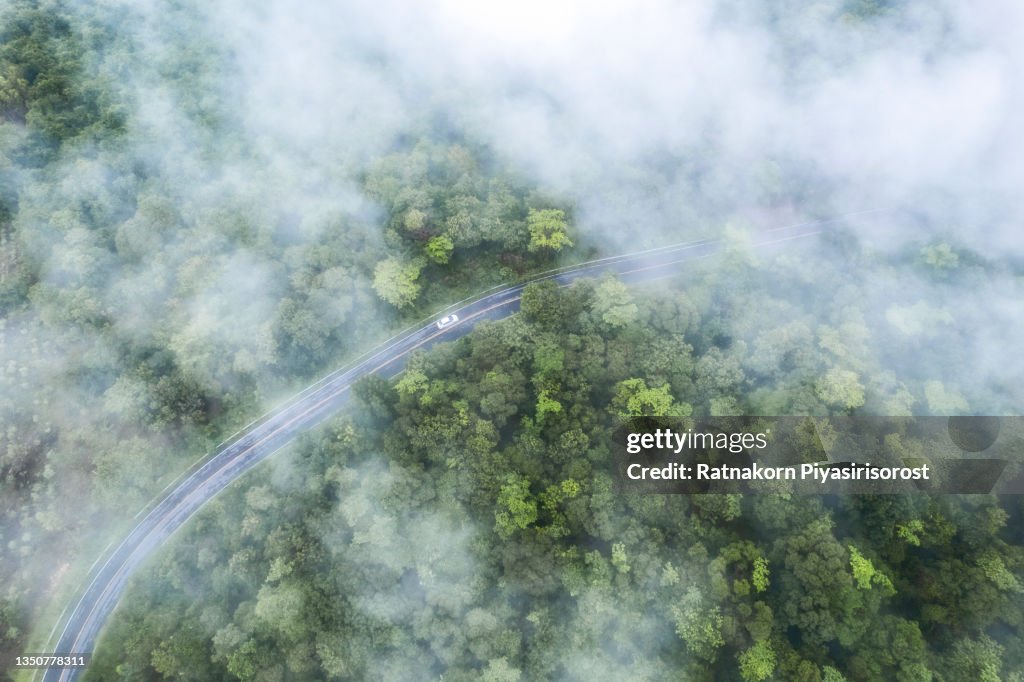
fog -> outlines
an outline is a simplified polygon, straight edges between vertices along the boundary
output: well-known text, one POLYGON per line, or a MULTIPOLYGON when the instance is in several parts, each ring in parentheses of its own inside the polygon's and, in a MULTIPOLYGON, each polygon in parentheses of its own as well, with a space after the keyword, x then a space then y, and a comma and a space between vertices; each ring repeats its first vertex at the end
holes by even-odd
POLYGON ((266 152, 311 162, 310 173, 324 172, 324 166, 378 151, 427 111, 488 142, 547 188, 570 196, 579 204, 581 230, 615 240, 627 224, 654 239, 684 236, 714 221, 777 204, 773 192, 795 192, 806 182, 829 189, 823 210, 835 212, 894 206, 912 207, 980 250, 1018 249, 1012 229, 1021 216, 1019 143, 1013 124, 1021 93, 1019 40, 1011 28, 1022 11, 1010 3, 992 2, 968 10, 951 3, 913 3, 861 22, 825 5, 764 9, 760 3, 566 3, 562 4, 445 2, 425 4, 378 2, 299 8, 272 2, 257 11, 246 5, 221 4, 213 14, 239 77, 240 119, 266 152), (699 169, 699 187, 678 176, 679 167, 699 169))
MULTIPOLYGON (((307 257, 303 249, 333 234, 353 259, 336 267, 322 300, 307 303, 323 326, 343 331, 309 351, 321 365, 365 351, 397 324, 398 317, 372 291, 373 264, 389 255, 384 212, 361 188, 367 166, 433 127, 480 144, 539 192, 571 206, 577 241, 599 255, 851 214, 841 230, 856 238, 862 255, 901 258, 942 241, 969 255, 990 278, 943 285, 895 267, 871 282, 858 281, 858 264, 821 254, 820 271, 832 270, 838 301, 857 299, 878 315, 864 322, 889 380, 904 374, 959 382, 975 411, 1019 412, 1024 365, 1011 346, 1024 334, 1020 266, 1024 251, 1024 144, 1019 124, 1024 95, 1024 7, 1009 0, 910 2, 854 18, 859 3, 649 2, 398 0, 298 3, 283 0, 164 3, 108 0, 74 6, 104 24, 113 42, 86 55, 86 71, 117 86, 126 130, 116 144, 63 148, 44 183, 37 168, 7 158, 23 133, 0 126, 0 168, 19 191, 16 226, 40 273, 35 300, 52 291, 95 291, 75 302, 81 318, 54 318, 34 303, 2 320, 0 357, 19 380, 3 385, 0 406, 41 417, 40 432, 80 429, 99 433, 93 443, 61 443, 68 482, 96 448, 108 448, 95 465, 114 472, 98 492, 111 504, 119 486, 134 486, 126 499, 133 512, 157 489, 159 476, 195 458, 200 436, 175 422, 163 433, 141 423, 142 407, 159 400, 137 375, 121 374, 125 343, 166 350, 190 381, 252 418, 290 393, 302 377, 291 371, 273 334, 289 284, 284 267, 307 257), (962 365, 944 365, 926 350, 955 338, 966 351, 962 365), (76 223, 84 213, 110 229, 101 237, 76 223), (68 383, 57 405, 46 386, 68 383), (254 405, 231 402, 252 389, 254 405), (124 257, 115 263, 104 238, 124 257)), ((412 597, 433 603, 461 599, 455 588, 477 574, 473 534, 491 532, 491 521, 419 518, 400 528, 395 517, 370 511, 379 481, 339 504, 336 520, 348 532, 380 535, 374 542, 332 546, 340 555, 361 548, 361 568, 378 565, 391 579, 413 566, 434 576, 410 594, 353 594, 354 609, 400 623, 412 597)), ((580 602, 580 636, 564 643, 570 678, 592 675, 601 638, 623 641, 631 656, 654 657, 673 633, 647 633, 648 622, 621 624, 610 614, 585 614, 601 597, 587 593, 580 602), (649 636, 631 642, 635 627, 649 636)), ((76 527, 78 510, 44 501, 35 521, 48 532, 76 527)), ((378 660, 378 676, 402 677, 414 660, 378 660)), ((23 536, 18 570, 25 581, 39 568, 23 536)), ((755 345, 758 325, 740 321, 735 335, 755 345)), ((76 548, 86 555, 104 544, 96 531, 76 548)), ((868 407, 880 412, 892 405, 880 394, 868 407)), ((5 540, 25 531, 12 521, 5 540)))

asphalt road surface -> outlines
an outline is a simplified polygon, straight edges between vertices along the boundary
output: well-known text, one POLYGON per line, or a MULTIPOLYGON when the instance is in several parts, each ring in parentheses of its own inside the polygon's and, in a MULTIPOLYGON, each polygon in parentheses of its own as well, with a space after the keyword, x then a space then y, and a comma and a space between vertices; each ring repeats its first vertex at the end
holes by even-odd
MULTIPOLYGON (((123 540, 92 569, 87 587, 71 611, 52 650, 60 655, 90 653, 106 620, 118 604, 130 575, 200 508, 231 483, 304 432, 325 421, 347 403, 352 385, 360 379, 373 374, 386 378, 396 377, 404 368, 410 354, 417 349, 427 349, 439 342, 451 341, 469 333, 479 321, 504 319, 518 312, 525 283, 491 292, 443 311, 435 319, 391 339, 350 366, 334 372, 308 388, 272 412, 255 421, 184 478, 144 516, 123 540), (440 330, 435 322, 440 316, 455 313, 459 321, 440 330)), ((610 273, 627 282, 640 282, 678 273, 681 264, 714 255, 725 247, 721 240, 703 240, 595 261, 537 277, 534 281, 546 279, 566 287, 576 280, 610 273)), ((755 235, 751 245, 761 253, 789 241, 816 235, 838 220, 818 222, 766 230, 755 235)), ((74 680, 84 671, 79 668, 48 668, 42 677, 46 682, 74 680)))

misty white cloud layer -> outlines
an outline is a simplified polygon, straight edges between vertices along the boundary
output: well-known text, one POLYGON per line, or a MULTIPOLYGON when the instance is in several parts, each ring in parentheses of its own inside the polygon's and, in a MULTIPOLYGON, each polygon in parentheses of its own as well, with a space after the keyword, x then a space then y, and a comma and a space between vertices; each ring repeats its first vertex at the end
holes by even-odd
MULTIPOLYGON (((718 233, 730 222, 763 226, 866 209, 903 207, 916 219, 865 219, 853 225, 870 249, 889 249, 941 240, 974 249, 987 259, 1024 256, 1024 149, 1019 124, 1024 103, 1024 6, 1012 0, 913 1, 863 21, 845 15, 841 4, 736 0, 717 2, 538 0, 361 0, 300 3, 278 0, 165 3, 160 0, 103 0, 80 7, 111 7, 112 31, 134 47, 93 56, 102 71, 131 94, 126 140, 152 186, 136 197, 109 180, 124 172, 120 150, 74 151, 49 187, 19 196, 19 220, 47 286, 94 280, 101 297, 78 307, 104 314, 123 338, 166 346, 201 384, 232 388, 226 366, 258 374, 273 353, 269 330, 286 284, 279 272, 289 253, 260 253, 252 246, 267 235, 235 236, 232 218, 291 230, 288 243, 312 243, 321 230, 346 229, 341 217, 369 226, 365 243, 381 250, 380 211, 359 191, 359 173, 404 137, 414 138, 429 124, 445 124, 489 145, 543 190, 571 199, 580 240, 600 245, 606 253, 718 233), (85 206, 117 226, 118 252, 139 257, 116 273, 71 212, 53 213, 52 206, 85 206), (150 242, 132 232, 132 216, 149 223, 145 199, 162 196, 180 213, 150 242), (181 224, 214 240, 232 241, 230 247, 180 242, 181 224), (202 126, 202 117, 221 115, 222 125, 202 126)), ((1020 410, 1022 366, 1012 346, 1023 335, 1024 301, 1018 282, 990 283, 982 291, 949 291, 907 275, 850 292, 848 298, 893 314, 892 330, 878 326, 871 342, 915 328, 900 310, 951 321, 974 353, 959 367, 913 368, 926 378, 960 380, 1006 411, 1020 410)), ((415 599, 458 612, 467 599, 459 590, 479 573, 471 549, 474 528, 430 515, 399 531, 397 519, 373 513, 380 488, 338 506, 339 555, 359 544, 363 564, 397 578, 411 566, 419 576, 412 594, 362 594, 354 602, 364 614, 389 618, 415 599)), ((30 324, 12 318, 0 357, 34 358, 8 391, 8 401, 31 404, 36 386, 56 384, 60 375, 117 365, 115 348, 71 320, 52 323, 76 331, 58 352, 21 331, 30 324)), ((352 268, 350 307, 361 326, 385 325, 364 273, 352 268)), ((127 377, 103 395, 110 414, 147 401, 142 382, 127 377)), ((100 430, 107 415, 91 410, 84 390, 51 410, 100 430)), ((592 631, 630 634, 630 626, 598 613, 592 631)), ((569 671, 588 672, 583 640, 570 649, 569 671)), ((134 445, 113 455, 141 458, 134 445)))
POLYGON ((831 189, 827 208, 837 212, 898 205, 925 212, 977 247, 1016 248, 1014 228, 1024 213, 1017 191, 1022 182, 1020 143, 1014 126, 1023 90, 1020 8, 1000 0, 960 9, 955 4, 912 3, 861 23, 832 5, 776 5, 772 14, 759 3, 506 2, 477 3, 460 0, 414 3, 388 1, 344 3, 219 3, 211 17, 238 71, 231 74, 246 127, 267 153, 306 159, 311 175, 381 151, 424 112, 434 112, 490 143, 543 184, 577 199, 583 229, 610 233, 643 226, 653 239, 694 230, 696 225, 772 205, 774 188, 819 182, 831 189))

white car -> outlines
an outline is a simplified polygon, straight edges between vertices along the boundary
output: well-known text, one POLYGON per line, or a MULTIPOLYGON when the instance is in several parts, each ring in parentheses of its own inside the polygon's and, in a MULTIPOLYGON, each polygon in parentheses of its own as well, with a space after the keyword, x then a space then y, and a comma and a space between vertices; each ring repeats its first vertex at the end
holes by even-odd
POLYGON ((452 314, 444 317, 437 321, 436 325, 438 329, 444 329, 458 322, 460 320, 456 314, 452 314))

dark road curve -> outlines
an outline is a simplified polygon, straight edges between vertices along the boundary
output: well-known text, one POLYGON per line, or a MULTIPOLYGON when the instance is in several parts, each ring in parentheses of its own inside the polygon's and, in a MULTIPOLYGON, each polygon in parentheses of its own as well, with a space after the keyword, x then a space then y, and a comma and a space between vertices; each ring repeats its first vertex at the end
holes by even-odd
MULTIPOLYGON (((459 322, 440 331, 432 321, 397 335, 344 369, 333 372, 239 432, 159 500, 116 547, 94 566, 83 594, 67 618, 52 651, 63 655, 91 652, 102 627, 121 599, 127 580, 137 567, 207 502, 250 469, 291 442, 298 435, 322 423, 347 403, 351 386, 360 379, 373 374, 390 379, 401 373, 411 352, 467 335, 479 321, 504 319, 518 312, 526 282, 491 292, 441 311, 438 315, 456 313, 459 322)), ((714 255, 725 247, 722 240, 702 240, 593 261, 536 277, 529 281, 551 280, 563 287, 577 280, 610 273, 629 283, 655 279, 679 272, 679 264, 714 255)), ((791 240, 809 237, 846 217, 755 232, 750 246, 762 252, 791 240)), ((42 679, 48 682, 78 679, 83 668, 47 668, 42 679)))

